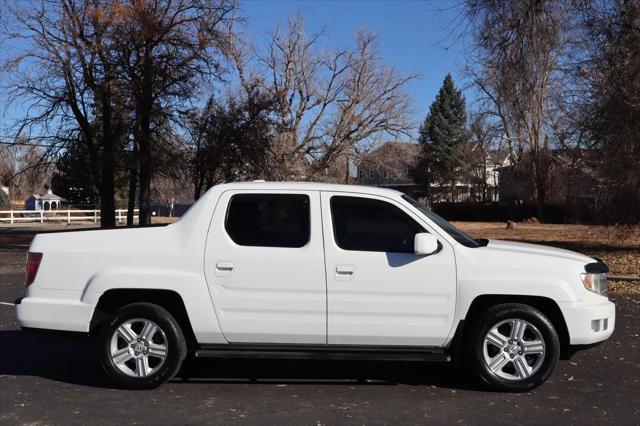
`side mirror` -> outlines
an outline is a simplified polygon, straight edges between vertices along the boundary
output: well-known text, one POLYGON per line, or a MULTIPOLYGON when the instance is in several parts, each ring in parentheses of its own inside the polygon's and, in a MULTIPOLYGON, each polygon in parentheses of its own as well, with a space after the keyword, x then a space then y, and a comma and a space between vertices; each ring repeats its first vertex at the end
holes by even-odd
POLYGON ((414 250, 415 254, 420 255, 428 255, 436 253, 439 249, 439 243, 436 237, 432 234, 424 232, 426 233, 419 233, 415 234, 414 243, 414 250))

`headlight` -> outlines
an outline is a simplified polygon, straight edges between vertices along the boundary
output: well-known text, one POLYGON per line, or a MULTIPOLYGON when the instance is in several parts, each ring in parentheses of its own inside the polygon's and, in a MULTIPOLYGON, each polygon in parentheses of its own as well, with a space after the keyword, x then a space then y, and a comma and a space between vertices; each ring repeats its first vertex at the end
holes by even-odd
POLYGON ((608 296, 607 273, 582 273, 581 277, 584 287, 588 290, 593 292, 604 296, 608 296))

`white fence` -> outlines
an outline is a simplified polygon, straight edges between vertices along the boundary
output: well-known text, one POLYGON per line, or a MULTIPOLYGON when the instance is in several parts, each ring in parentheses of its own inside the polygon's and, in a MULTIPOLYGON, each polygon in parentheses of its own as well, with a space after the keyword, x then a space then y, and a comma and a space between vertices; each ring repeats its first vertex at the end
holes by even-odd
MULTIPOLYGON (((68 223, 79 221, 85 221, 97 223, 100 218, 100 210, 49 210, 45 211, 23 210, 8 210, 4 211, 0 210, 0 224, 7 222, 11 224, 22 222, 64 222, 68 223)), ((117 223, 122 223, 126 221, 127 213, 127 209, 115 209, 117 223)), ((134 219, 138 219, 139 209, 134 209, 134 219)))

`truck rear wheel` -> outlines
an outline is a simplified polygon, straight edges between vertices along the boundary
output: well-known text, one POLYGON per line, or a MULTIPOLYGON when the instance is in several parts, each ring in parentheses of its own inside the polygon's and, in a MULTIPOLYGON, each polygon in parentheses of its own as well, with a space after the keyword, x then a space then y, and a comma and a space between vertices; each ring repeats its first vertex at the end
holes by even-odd
POLYGON ((179 324, 170 313, 160 306, 149 303, 134 303, 118 309, 104 324, 98 340, 101 363, 108 375, 120 386, 133 389, 152 389, 169 380, 177 374, 187 353, 187 345, 179 324))
POLYGON ((472 338, 470 350, 474 368, 476 372, 482 380, 496 390, 518 392, 524 392, 533 389, 546 381, 557 364, 560 353, 560 342, 556 331, 551 322, 543 313, 528 305, 511 303, 497 305, 488 309, 474 327, 471 334, 472 338))

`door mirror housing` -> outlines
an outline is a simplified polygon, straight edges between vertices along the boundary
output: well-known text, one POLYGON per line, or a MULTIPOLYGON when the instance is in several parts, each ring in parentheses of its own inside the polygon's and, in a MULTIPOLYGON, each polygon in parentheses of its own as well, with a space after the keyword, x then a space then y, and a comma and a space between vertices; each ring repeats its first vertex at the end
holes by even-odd
POLYGON ((415 234, 414 241, 414 251, 416 255, 430 255, 435 253, 439 251, 440 246, 438 241, 436 237, 432 234, 424 232, 415 234))

